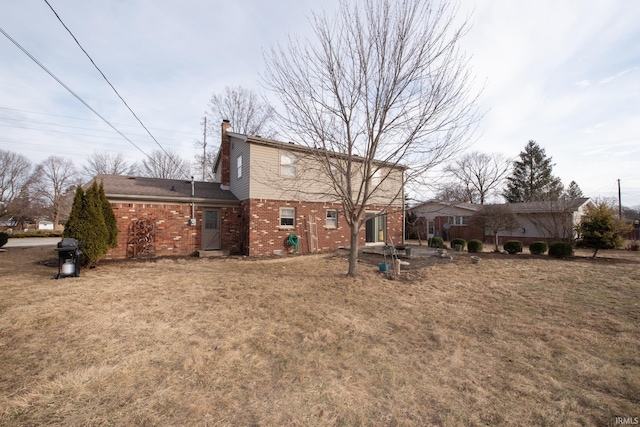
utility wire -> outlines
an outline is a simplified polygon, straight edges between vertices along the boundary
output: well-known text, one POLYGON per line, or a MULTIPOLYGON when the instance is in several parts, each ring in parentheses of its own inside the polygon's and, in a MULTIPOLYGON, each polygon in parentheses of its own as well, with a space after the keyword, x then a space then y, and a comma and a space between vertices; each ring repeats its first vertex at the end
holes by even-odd
POLYGON ((68 86, 63 82, 52 72, 41 63, 30 53, 7 33, 0 27, 0 32, 24 53, 70 93, 84 105, 101 119, 109 126, 152 161, 154 161, 148 154, 139 147, 124 134, 93 108, 83 99, 68 86))
POLYGON ((160 148, 181 172, 188 178, 189 176, 180 166, 165 150, 162 146, 151 133, 147 127, 143 123, 134 111, 130 107, 102 71, 97 65, 72 32, 66 25, 51 5, 48 0, 44 0, 59 21, 71 36, 93 65, 116 94, 148 134, 160 148))
MULTIPOLYGON (((70 119, 83 121, 96 122, 100 122, 100 120, 89 119, 63 115, 54 114, 35 111, 25 110, 7 107, 0 106, 0 110, 4 110, 36 114, 70 119)), ((163 131, 175 133, 179 133, 196 137, 200 135, 192 132, 185 132, 177 131, 166 129, 154 128, 150 128, 152 129, 163 132, 163 131)), ((114 123, 114 125, 132 127, 137 127, 137 125, 126 124, 118 123, 114 123)), ((9 117, 5 117, 5 119, 16 120, 9 117)), ((170 138, 170 139, 178 141, 174 138, 170 138)))

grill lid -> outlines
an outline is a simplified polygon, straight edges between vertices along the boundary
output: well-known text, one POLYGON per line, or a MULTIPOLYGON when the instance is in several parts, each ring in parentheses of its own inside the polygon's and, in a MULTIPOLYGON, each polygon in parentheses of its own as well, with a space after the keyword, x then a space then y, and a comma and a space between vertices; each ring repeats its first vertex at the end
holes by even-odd
POLYGON ((79 245, 77 240, 72 238, 63 238, 57 245, 56 251, 57 250, 73 250, 78 249, 79 245))

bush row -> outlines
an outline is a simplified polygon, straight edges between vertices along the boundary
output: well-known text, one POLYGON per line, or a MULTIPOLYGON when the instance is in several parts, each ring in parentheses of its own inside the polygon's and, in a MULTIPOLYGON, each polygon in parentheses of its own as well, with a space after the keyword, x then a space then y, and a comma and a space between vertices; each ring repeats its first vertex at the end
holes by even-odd
MULTIPOLYGON (((573 248, 569 243, 563 242, 554 242, 548 245, 546 242, 540 241, 529 244, 529 252, 534 255, 541 255, 547 252, 549 256, 557 258, 565 258, 570 257, 573 253, 573 248)), ((459 238, 451 239, 450 246, 454 250, 456 245, 461 245, 463 249, 467 247, 468 252, 482 252, 483 248, 482 241, 474 239, 467 242, 463 239, 459 238)), ((517 240, 506 241, 503 246, 505 251, 512 255, 523 251, 523 243, 517 240)), ((428 246, 434 248, 444 248, 445 244, 443 239, 439 237, 433 237, 428 240, 428 246)))

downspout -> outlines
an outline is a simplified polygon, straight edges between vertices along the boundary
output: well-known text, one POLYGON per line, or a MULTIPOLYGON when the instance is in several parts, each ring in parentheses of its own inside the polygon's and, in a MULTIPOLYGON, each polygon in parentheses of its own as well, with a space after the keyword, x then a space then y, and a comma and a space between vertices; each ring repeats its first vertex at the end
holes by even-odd
MULTIPOLYGON (((189 222, 190 226, 194 226, 196 225, 195 212, 195 205, 193 200, 191 202, 191 217, 189 222)), ((194 198, 195 194, 195 185, 194 178, 195 177, 191 176, 191 196, 192 200, 194 198)))
POLYGON ((406 224, 406 220, 405 215, 406 217, 405 195, 405 172, 406 171, 402 170, 402 181, 403 183, 401 191, 402 191, 402 243, 400 244, 404 245, 405 243, 406 229, 405 231, 406 224))

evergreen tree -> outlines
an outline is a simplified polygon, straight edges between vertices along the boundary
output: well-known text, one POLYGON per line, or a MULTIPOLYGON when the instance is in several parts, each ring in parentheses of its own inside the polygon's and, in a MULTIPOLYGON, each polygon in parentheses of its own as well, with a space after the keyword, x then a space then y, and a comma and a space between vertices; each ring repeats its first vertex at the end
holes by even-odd
POLYGON ((624 241, 623 238, 624 233, 630 230, 630 227, 626 225, 624 221, 616 220, 616 210, 604 202, 599 202, 596 206, 588 209, 577 228, 580 238, 576 245, 581 247, 585 247, 594 249, 593 257, 595 258, 599 249, 612 249, 621 247, 624 241))
POLYGON ((580 188, 576 182, 575 181, 571 181, 564 193, 565 197, 568 199, 576 199, 583 198, 584 196, 580 188))
POLYGON ((71 213, 63 234, 66 237, 75 238, 78 242, 83 254, 84 264, 92 264, 109 250, 109 233, 104 219, 99 187, 95 181, 85 193, 80 186, 76 191, 71 213))
POLYGON ((108 233, 108 243, 109 247, 117 247, 118 243, 118 233, 117 220, 113 211, 111 204, 106 197, 104 190, 103 183, 100 183, 99 190, 99 195, 101 202, 102 210, 105 223, 108 233))
POLYGON ((99 188, 95 180, 92 185, 85 194, 84 212, 82 225, 83 233, 82 250, 86 258, 87 264, 93 263, 108 251, 109 245, 109 233, 104 218, 102 208, 102 204, 99 193, 99 188))
POLYGON ((563 192, 563 187, 560 179, 552 175, 553 162, 551 157, 547 157, 544 149, 539 146, 535 141, 530 140, 523 151, 518 155, 520 159, 514 162, 512 175, 507 178, 507 188, 502 194, 509 203, 557 200, 563 192))
POLYGON ((63 237, 73 238, 77 238, 80 225, 81 217, 83 209, 84 197, 84 191, 81 186, 77 186, 70 214, 65 226, 63 233, 63 237))

